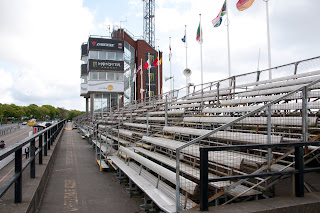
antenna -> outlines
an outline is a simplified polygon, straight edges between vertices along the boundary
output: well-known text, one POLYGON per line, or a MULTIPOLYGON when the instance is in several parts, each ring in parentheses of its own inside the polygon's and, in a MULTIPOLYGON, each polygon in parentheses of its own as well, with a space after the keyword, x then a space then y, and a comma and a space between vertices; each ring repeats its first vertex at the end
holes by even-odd
POLYGON ((144 4, 143 9, 143 19, 144 17, 143 32, 144 39, 151 47, 155 48, 155 0, 143 0, 144 4))

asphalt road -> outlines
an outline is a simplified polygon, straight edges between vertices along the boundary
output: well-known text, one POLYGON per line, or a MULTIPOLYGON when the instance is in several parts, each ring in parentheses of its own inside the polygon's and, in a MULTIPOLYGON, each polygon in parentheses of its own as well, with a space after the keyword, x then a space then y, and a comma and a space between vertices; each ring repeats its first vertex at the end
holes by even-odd
MULTIPOLYGON (((6 144, 6 148, 12 145, 29 136, 29 132, 32 131, 32 128, 28 126, 23 126, 21 129, 17 130, 16 131, 3 136, 0 136, 0 140, 4 140, 6 144)), ((0 186, 1 186, 10 178, 11 178, 14 172, 14 162, 12 161, 14 158, 14 154, 12 154, 5 159, 1 161, 0 162, 0 186)), ((23 156, 23 163, 25 160, 25 156, 23 156)))

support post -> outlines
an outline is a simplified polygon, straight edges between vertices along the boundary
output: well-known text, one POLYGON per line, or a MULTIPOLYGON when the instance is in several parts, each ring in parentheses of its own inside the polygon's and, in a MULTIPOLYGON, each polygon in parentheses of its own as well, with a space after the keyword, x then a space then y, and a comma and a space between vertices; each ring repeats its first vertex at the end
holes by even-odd
POLYGON ((51 134, 52 128, 48 130, 48 135, 47 146, 48 148, 46 149, 50 150, 51 142, 51 134))
POLYGON ((48 132, 47 130, 44 134, 44 154, 43 152, 44 156, 47 156, 47 150, 48 144, 47 140, 48 142, 47 138, 48 132))
POLYGON ((42 133, 39 137, 39 148, 38 146, 39 150, 39 164, 42 164, 43 158, 42 159, 43 153, 43 149, 42 151, 43 143, 43 137, 42 133))
POLYGON ((208 151, 202 148, 200 148, 200 211, 208 211, 208 200, 209 196, 208 187, 208 151))
POLYGON ((296 197, 304 197, 304 180, 303 155, 303 148, 301 147, 295 147, 295 169, 299 171, 299 173, 296 173, 295 176, 295 193, 296 197))
POLYGON ((16 179, 15 184, 14 202, 15 203, 21 203, 22 201, 22 148, 21 148, 16 151, 15 152, 15 174, 20 176, 16 179))
MULTIPOLYGON (((271 144, 271 108, 270 104, 267 108, 267 140, 268 144, 271 144)), ((267 163, 269 168, 270 166, 272 156, 271 149, 272 148, 268 148, 267 159, 267 163)))
POLYGON ((31 158, 30 167, 30 178, 33 178, 31 179, 35 178, 35 139, 33 139, 30 143, 30 160, 31 158))

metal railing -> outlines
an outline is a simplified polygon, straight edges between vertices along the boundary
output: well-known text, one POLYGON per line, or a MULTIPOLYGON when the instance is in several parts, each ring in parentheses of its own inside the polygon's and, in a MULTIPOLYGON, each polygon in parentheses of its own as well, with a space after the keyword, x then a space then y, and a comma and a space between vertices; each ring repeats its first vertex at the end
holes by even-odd
MULTIPOLYGON (((234 126, 250 116, 256 116, 263 111, 269 117, 266 124, 267 133, 266 135, 267 139, 267 143, 271 144, 271 139, 274 134, 271 129, 271 106, 277 105, 279 102, 288 100, 291 97, 299 97, 294 99, 299 100, 302 104, 301 114, 302 124, 302 128, 299 129, 302 131, 301 138, 302 141, 308 141, 308 126, 307 122, 308 116, 308 101, 311 101, 308 95, 308 91, 316 84, 320 82, 320 79, 319 79, 307 85, 299 88, 284 95, 279 98, 264 105, 259 108, 248 113, 242 116, 237 118, 233 121, 220 126, 211 131, 194 139, 182 146, 176 149, 176 207, 178 212, 180 209, 180 199, 179 194, 180 184, 185 184, 180 182, 180 158, 181 154, 186 153, 190 153, 195 152, 191 145, 199 143, 203 140, 208 138, 214 134, 226 134, 231 132, 234 133, 234 138, 231 138, 231 140, 238 140, 239 134, 234 127, 234 126)), ((272 154, 269 148, 267 155, 267 160, 269 165, 272 157, 272 154)), ((213 144, 221 145, 221 142, 212 141, 212 145, 213 144)), ((229 165, 230 168, 236 168, 236 165, 229 165)), ((261 138, 265 136, 264 134, 259 134, 261 138)), ((250 141, 249 136, 246 140, 250 141)), ((230 169, 231 172, 233 169, 230 169)))
POLYGON ((320 146, 320 141, 312 142, 307 142, 303 141, 305 142, 289 143, 270 144, 256 145, 242 145, 224 146, 204 147, 200 147, 200 211, 208 211, 209 189, 209 183, 217 182, 222 181, 230 181, 242 179, 271 177, 276 176, 290 174, 294 174, 295 188, 295 195, 298 197, 304 197, 304 174, 312 172, 320 171, 320 167, 308 168, 304 168, 303 147, 310 146, 320 146), (286 170, 275 172, 263 172, 255 174, 239 175, 233 175, 221 177, 213 178, 208 178, 208 171, 209 165, 208 156, 208 152, 231 151, 244 151, 256 149, 286 148, 294 148, 294 161, 295 169, 286 170))
MULTIPOLYGON (((230 92, 230 97, 237 92, 235 91, 243 91, 247 90, 250 86, 254 86, 256 82, 257 83, 267 83, 271 82, 276 78, 284 78, 288 76, 296 75, 300 75, 307 74, 308 72, 317 70, 320 71, 320 56, 311 58, 294 62, 269 69, 261 70, 233 76, 223 79, 205 83, 203 85, 199 84, 197 85, 187 86, 167 92, 162 94, 149 97, 145 94, 145 97, 142 99, 134 101, 124 106, 119 107, 122 109, 127 109, 133 105, 141 104, 145 105, 152 104, 152 102, 165 99, 165 97, 169 97, 168 105, 172 102, 178 102, 185 99, 190 96, 203 94, 222 89, 228 89, 230 92), (271 70, 272 76, 275 78, 271 79, 268 78, 269 74, 269 70, 271 70)), ((111 109, 114 111, 120 110, 117 105, 111 109)))
POLYGON ((23 186, 22 177, 22 172, 26 169, 29 164, 30 166, 30 178, 33 179, 35 178, 36 170, 36 163, 35 163, 37 154, 39 157, 39 164, 42 164, 43 156, 47 156, 47 150, 50 150, 56 138, 61 131, 64 126, 66 121, 64 120, 58 123, 46 128, 43 130, 29 137, 24 139, 13 145, 1 151, 0 152, 0 160, 4 159, 14 153, 15 159, 14 157, 15 163, 14 165, 15 171, 14 175, 0 188, 0 199, 4 195, 13 184, 15 185, 14 194, 14 203, 22 203, 22 184, 23 186), (22 151, 23 147, 29 143, 30 149, 30 158, 23 164, 22 157, 22 151), (35 144, 37 138, 38 138, 39 146, 37 150, 35 144))

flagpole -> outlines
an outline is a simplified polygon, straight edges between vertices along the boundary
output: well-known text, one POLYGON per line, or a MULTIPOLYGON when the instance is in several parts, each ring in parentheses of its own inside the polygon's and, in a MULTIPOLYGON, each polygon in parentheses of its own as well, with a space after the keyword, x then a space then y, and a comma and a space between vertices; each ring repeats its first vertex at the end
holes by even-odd
POLYGON ((201 14, 199 14, 200 18, 200 58, 201 74, 201 89, 203 92, 203 76, 202 61, 202 34, 201 19, 201 14))
POLYGON ((157 65, 158 71, 158 98, 160 98, 160 93, 161 95, 160 90, 160 68, 159 70, 160 66, 159 68, 160 60, 160 56, 159 45, 158 47, 158 60, 156 61, 158 61, 157 65))
MULTIPOLYGON (((170 63, 170 77, 172 77, 172 71, 171 62, 172 58, 170 57, 172 57, 171 50, 171 37, 169 37, 169 44, 170 50, 169 57, 170 61, 169 59, 170 63)), ((172 79, 170 79, 170 91, 174 92, 172 91, 173 89, 172 90, 173 86, 172 88, 173 83, 172 85, 172 79)), ((173 98, 173 95, 172 96, 173 98)))
MULTIPOLYGON (((135 78, 134 81, 135 79, 134 84, 134 99, 136 102, 136 85, 137 77, 137 73, 136 73, 134 77, 135 78)), ((135 72, 138 72, 136 70, 136 63, 135 66, 135 72)))
MULTIPOLYGON (((148 73, 149 77, 148 75, 149 81, 149 88, 148 95, 150 101, 151 92, 150 77, 150 70, 151 64, 149 64, 148 67, 148 73)), ((148 63, 150 63, 150 53, 148 53, 148 63)))
POLYGON ((185 42, 186 56, 186 68, 188 68, 187 63, 187 42, 186 37, 187 39, 186 32, 186 26, 188 25, 185 25, 185 42))
POLYGON ((231 67, 230 52, 230 47, 229 32, 229 16, 228 5, 227 0, 225 0, 226 2, 226 6, 227 20, 226 18, 227 24, 227 34, 228 50, 228 65, 229 79, 231 76, 231 67))
POLYGON ((267 27, 267 31, 268 47, 268 61, 269 75, 269 79, 272 79, 271 66, 271 57, 270 42, 270 36, 269 21, 268 3, 269 0, 264 0, 266 3, 266 11, 267 27))
MULTIPOLYGON (((143 67, 141 67, 141 74, 140 72, 141 76, 141 81, 140 90, 141 96, 141 100, 143 100, 143 67)), ((141 66, 142 64, 142 57, 141 59, 141 66)))
MULTIPOLYGON (((185 25, 185 42, 186 56, 186 70, 188 68, 187 61, 187 39, 186 41, 187 38, 186 33, 186 29, 187 25, 185 25)), ((188 90, 188 78, 190 78, 186 76, 186 86, 187 90, 188 90)), ((190 93, 187 91, 187 95, 188 94, 190 93)))

